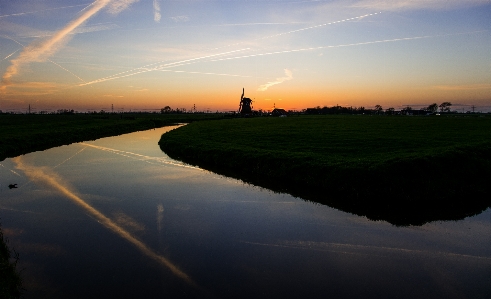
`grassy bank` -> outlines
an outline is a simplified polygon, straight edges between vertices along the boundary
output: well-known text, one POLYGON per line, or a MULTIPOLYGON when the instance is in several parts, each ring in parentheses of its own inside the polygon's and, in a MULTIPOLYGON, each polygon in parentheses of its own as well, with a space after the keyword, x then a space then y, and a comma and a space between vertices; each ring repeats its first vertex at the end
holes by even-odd
POLYGON ((490 206, 489 191, 489 180, 491 176, 491 117, 438 117, 351 116, 302 116, 298 117, 274 118, 235 119, 191 124, 163 135, 159 145, 171 157, 278 191, 287 192, 300 197, 375 219, 383 219, 399 225, 417 224, 440 219, 458 219, 477 213, 490 206))
POLYGON ((4 237, 1 227, 0 228, 0 298, 20 298, 22 289, 22 280, 16 268, 17 264, 17 256, 12 256, 12 252, 13 253, 7 244, 7 241, 4 237))
POLYGON ((136 114, 90 114, 56 115, 36 115, 0 114, 0 162, 8 157, 14 157, 23 154, 62 145, 122 134, 180 123, 201 120, 222 118, 222 115, 212 114, 136 114))

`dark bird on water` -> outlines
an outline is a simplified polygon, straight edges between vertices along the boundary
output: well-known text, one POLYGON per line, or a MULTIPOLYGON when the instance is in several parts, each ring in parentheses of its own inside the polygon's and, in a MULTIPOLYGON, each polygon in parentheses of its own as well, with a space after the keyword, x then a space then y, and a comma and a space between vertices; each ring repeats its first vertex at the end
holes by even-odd
POLYGON ((9 184, 8 186, 10 189, 17 188, 17 184, 9 184))

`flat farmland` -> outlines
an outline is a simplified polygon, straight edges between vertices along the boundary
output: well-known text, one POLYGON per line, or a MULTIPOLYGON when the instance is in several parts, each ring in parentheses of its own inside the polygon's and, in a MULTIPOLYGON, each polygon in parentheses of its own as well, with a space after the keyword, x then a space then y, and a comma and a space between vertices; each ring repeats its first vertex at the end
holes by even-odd
MULTIPOLYGON (((480 210, 489 206, 480 199, 489 193, 488 181, 491 177, 491 117, 454 115, 418 117, 402 116, 300 116, 281 118, 266 117, 260 118, 244 118, 192 123, 163 135, 159 146, 172 157, 226 175, 280 192, 284 192, 310 200, 378 219, 383 214, 395 215, 406 209, 421 214, 428 212, 439 215, 448 207, 442 208, 443 202, 456 208, 462 206, 465 198, 473 198, 469 202, 477 202, 480 210), (366 209, 378 211, 368 213, 366 209)), ((406 216, 398 215, 394 221, 406 216)))

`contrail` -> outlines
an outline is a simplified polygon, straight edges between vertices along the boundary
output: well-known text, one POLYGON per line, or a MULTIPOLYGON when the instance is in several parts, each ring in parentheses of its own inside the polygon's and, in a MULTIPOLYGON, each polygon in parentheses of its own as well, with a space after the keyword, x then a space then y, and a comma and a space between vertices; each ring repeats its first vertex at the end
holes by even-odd
MULTIPOLYGON (((72 72, 51 60, 50 59, 46 59, 50 62, 64 70, 71 74, 80 80, 80 81, 85 82, 84 80, 72 72)), ((25 46, 21 43, 14 39, 8 36, 3 36, 3 37, 11 40, 18 44, 24 48, 25 46)), ((17 50, 5 58, 4 59, 4 60, 11 56, 15 53, 21 49, 19 49, 17 50)))
MULTIPOLYGON (((374 16, 375 15, 380 14, 383 12, 379 12, 377 13, 373 13, 360 16, 341 20, 327 23, 308 27, 290 31, 276 34, 259 38, 251 40, 255 41, 267 39, 280 36, 294 33, 303 31, 322 27, 335 24, 353 20, 360 19, 370 16, 374 16)), ((239 45, 245 43, 243 42, 238 42, 240 43, 231 44, 223 47, 215 48, 212 50, 216 50, 222 48, 234 46, 239 45)))
MULTIPOLYGON (((187 64, 194 63, 201 60, 218 56, 221 56, 238 52, 248 50, 251 48, 242 49, 231 51, 215 54, 204 56, 199 57, 160 65, 150 68, 142 67, 138 68, 128 71, 123 72, 110 76, 94 80, 83 84, 79 84, 78 86, 83 86, 107 81, 122 78, 131 76, 142 73, 161 70, 165 68, 181 66, 187 64)), ((156 64, 151 64, 147 66, 155 65, 156 64)))
POLYGON ((92 217, 108 229, 110 230, 138 248, 142 253, 168 268, 172 273, 190 285, 196 287, 197 286, 192 279, 169 260, 155 252, 142 242, 136 238, 123 228, 89 204, 73 192, 65 185, 61 181, 55 174, 50 174, 47 169, 44 168, 31 166, 24 164, 21 157, 16 157, 13 160, 17 168, 23 171, 31 180, 43 183, 57 190, 71 200, 77 205, 82 208, 92 217))
POLYGON ((379 13, 373 13, 360 16, 341 20, 327 23, 313 26, 299 29, 286 32, 273 35, 260 38, 261 39, 267 39, 283 35, 290 34, 303 31, 322 27, 335 24, 353 20, 364 18, 370 16, 372 16, 383 13, 381 12, 377 12, 379 13))
POLYGON ((180 71, 163 69, 158 71, 167 72, 181 73, 198 74, 208 75, 225 76, 236 77, 251 78, 252 76, 237 75, 233 74, 219 73, 201 72, 185 71, 180 71))
POLYGON ((91 3, 84 3, 86 4, 82 4, 76 5, 68 6, 53 8, 41 10, 29 12, 25 12, 12 14, 6 15, 0 15, 0 18, 7 17, 24 15, 29 14, 33 14, 35 13, 48 11, 55 10, 70 8, 84 6, 86 6, 91 3))
POLYGON ((67 72, 71 74, 77 78, 81 81, 85 83, 85 81, 80 77, 69 70, 65 68, 57 63, 49 59, 48 60, 48 61, 54 64, 67 72))
POLYGON ((437 37, 453 36, 457 35, 468 34, 472 33, 483 32, 484 31, 472 31, 474 32, 459 33, 453 34, 435 35, 412 37, 402 38, 381 40, 365 42, 346 44, 327 46, 314 47, 289 50, 271 52, 232 57, 210 60, 206 61, 209 62, 222 61, 240 59, 254 57, 266 56, 280 54, 300 52, 324 49, 347 47, 366 45, 382 43, 402 41, 422 39, 437 37))
POLYGON ((20 50, 21 49, 18 49, 16 50, 4 58, 3 57, 2 61, 7 59, 20 50))
MULTIPOLYGON (((237 51, 231 51, 214 55, 206 56, 201 57, 187 60, 180 61, 163 65, 150 69, 146 69, 143 67, 136 69, 120 73, 110 76, 91 81, 83 84, 77 85, 80 86, 94 84, 116 79, 124 78, 140 74, 163 69, 164 68, 180 66, 187 65, 192 61, 208 58, 215 56, 224 55, 232 53, 237 51)), ((257 39, 258 40, 265 39, 273 37, 302 31, 312 29, 329 25, 348 21, 367 17, 375 15, 380 14, 380 13, 374 13, 337 21, 319 25, 304 28, 281 33, 264 37, 257 39)), ((226 46, 228 47, 240 44, 242 43, 238 43, 226 46)), ((249 50, 249 48, 238 50, 238 51, 249 50)), ((210 60, 213 61, 221 61, 219 60, 210 60)), ((218 47, 213 50, 219 49, 218 47)))
POLYGON ((33 43, 25 48, 17 58, 11 61, 13 63, 7 69, 2 78, 3 85, 0 88, 0 90, 5 90, 7 85, 11 84, 11 77, 17 74, 22 66, 31 62, 44 60, 55 52, 61 45, 63 40, 74 30, 99 11, 111 3, 111 0, 96 0, 90 8, 59 31, 50 38, 39 43, 33 43))

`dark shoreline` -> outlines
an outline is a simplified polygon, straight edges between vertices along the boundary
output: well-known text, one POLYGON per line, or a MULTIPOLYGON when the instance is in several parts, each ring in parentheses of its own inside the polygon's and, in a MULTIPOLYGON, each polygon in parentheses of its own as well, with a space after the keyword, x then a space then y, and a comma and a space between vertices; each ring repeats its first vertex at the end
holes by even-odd
POLYGON ((491 177, 491 145, 485 142, 478 145, 460 146, 434 154, 406 159, 394 159, 375 166, 364 167, 364 165, 344 166, 323 165, 314 160, 297 167, 292 161, 295 157, 259 150, 251 153, 251 149, 229 148, 227 144, 218 146, 202 143, 194 136, 185 136, 186 126, 164 135, 159 143, 162 150, 171 157, 202 168, 278 192, 287 193, 311 202, 323 204, 346 212, 353 213, 374 220, 383 220, 398 226, 419 225, 432 221, 445 220, 457 220, 480 213, 491 206, 489 181, 491 177))
POLYGON ((126 113, 124 114, 86 115, 16 115, 0 114, 0 161, 32 152, 45 150, 54 147, 119 135, 134 132, 196 121, 222 118, 222 115, 208 114, 160 114, 126 113))

